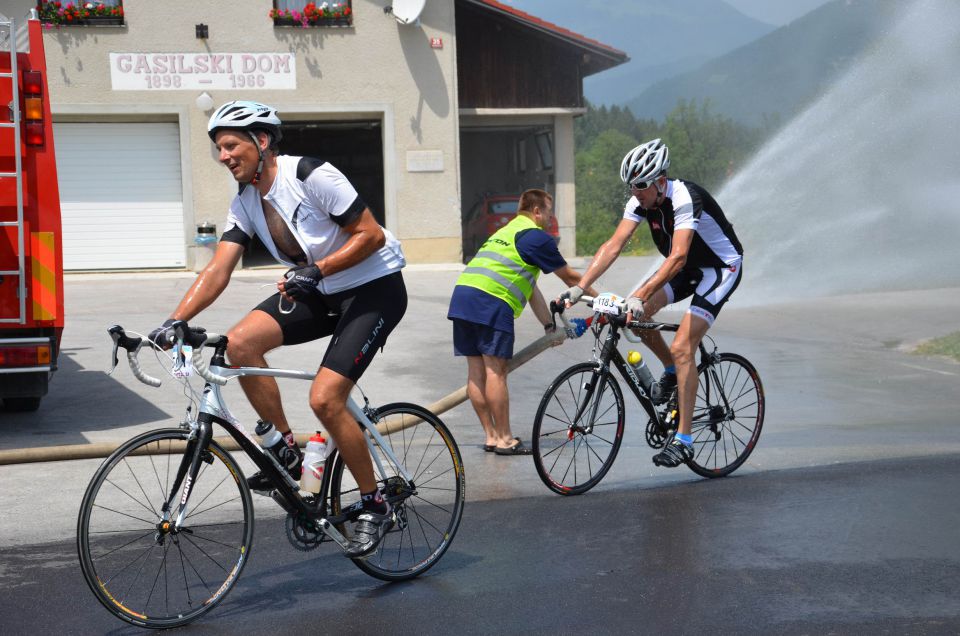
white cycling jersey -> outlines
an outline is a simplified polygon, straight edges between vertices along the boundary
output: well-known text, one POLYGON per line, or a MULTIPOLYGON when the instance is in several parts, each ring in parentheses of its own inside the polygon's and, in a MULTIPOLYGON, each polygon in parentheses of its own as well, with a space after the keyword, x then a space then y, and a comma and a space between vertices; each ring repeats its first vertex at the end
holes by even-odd
POLYGON ((739 262, 743 254, 743 249, 731 223, 727 219, 719 205, 705 189, 692 182, 676 179, 667 179, 664 202, 658 208, 651 210, 642 210, 636 196, 631 197, 625 207, 623 218, 639 223, 646 220, 649 225, 654 242, 661 254, 666 257, 671 251, 674 232, 681 229, 693 229, 695 233, 687 260, 687 267, 721 267, 733 265, 739 262))
MULTIPOLYGON (((329 162, 307 157, 280 155, 277 159, 278 170, 276 178, 265 198, 285 222, 309 262, 316 262, 337 251, 346 243, 351 235, 341 227, 356 220, 366 207, 347 178, 329 162)), ((254 187, 243 187, 230 205, 225 232, 221 239, 247 245, 254 234, 259 238, 277 261, 292 266, 296 265, 289 256, 278 249, 268 227, 258 189, 254 187)), ((350 289, 400 270, 406 263, 399 241, 385 228, 386 244, 361 262, 343 271, 323 277, 318 288, 321 293, 328 294, 350 289)))

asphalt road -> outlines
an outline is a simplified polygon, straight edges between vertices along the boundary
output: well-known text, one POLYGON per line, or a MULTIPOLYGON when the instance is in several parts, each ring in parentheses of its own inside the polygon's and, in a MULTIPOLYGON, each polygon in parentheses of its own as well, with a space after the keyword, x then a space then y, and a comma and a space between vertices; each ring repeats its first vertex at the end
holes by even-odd
MULTIPOLYGON (((546 494, 500 501, 473 501, 467 507, 459 534, 443 559, 421 579, 390 585, 368 577, 326 544, 310 554, 299 553, 286 543, 279 520, 259 522, 251 558, 237 586, 220 606, 183 631, 187 633, 470 634, 698 633, 827 634, 956 634, 960 629, 960 544, 956 541, 960 509, 951 493, 960 491, 960 455, 866 462, 749 474, 710 482, 684 475, 682 482, 662 487, 601 489, 572 499, 546 494)), ((77 567, 73 541, 0 549, 4 633, 119 634, 139 631, 116 620, 93 600, 77 567)))
MULTIPOLYGON (((545 490, 529 459, 494 457, 479 450, 481 431, 468 404, 443 413, 465 456, 468 506, 452 549, 424 578, 389 586, 372 580, 326 546, 304 558, 283 539, 277 506, 260 497, 253 556, 237 587, 219 607, 189 632, 243 633, 286 628, 333 633, 380 633, 414 629, 424 633, 688 633, 960 633, 957 478, 960 439, 960 365, 950 360, 910 355, 912 343, 957 330, 959 290, 896 291, 770 304, 749 295, 746 284, 711 331, 721 351, 737 351, 756 364, 765 385, 767 408, 764 430, 753 456, 731 479, 704 481, 685 470, 654 469, 630 399, 625 440, 616 464, 600 485, 583 497, 564 499, 545 490)), ((178 422, 185 403, 181 388, 169 380, 159 390, 140 385, 124 367, 107 377, 107 326, 117 323, 146 332, 164 317, 192 280, 188 274, 67 276, 67 322, 60 368, 38 413, 0 413, 0 449, 95 442, 118 443, 140 432, 178 422)), ((82 580, 73 545, 78 504, 99 460, 0 466, 0 632, 122 633, 128 630, 97 604, 82 580)), ((429 404, 463 385, 466 365, 452 356, 445 311, 456 270, 410 267, 405 274, 411 298, 408 314, 361 383, 374 403, 403 400, 429 404)), ((549 350, 511 375, 513 431, 526 439, 543 389, 562 368, 590 357, 590 343, 583 339, 549 350)), ((201 324, 222 331, 264 296, 278 271, 241 272, 218 305, 201 315, 201 324)), ((312 429, 304 382, 282 381, 287 412, 298 433, 312 429)), ((623 293, 650 265, 647 259, 625 259, 599 285, 623 293)), ((304 344, 271 357, 274 366, 309 369, 317 365, 322 348, 304 344)), ((518 349, 543 333, 536 321, 525 316, 518 322, 518 349)), ((234 413, 252 427, 252 413, 235 387, 227 393, 234 413)), ((544 279, 547 294, 563 289, 554 276, 544 279)))

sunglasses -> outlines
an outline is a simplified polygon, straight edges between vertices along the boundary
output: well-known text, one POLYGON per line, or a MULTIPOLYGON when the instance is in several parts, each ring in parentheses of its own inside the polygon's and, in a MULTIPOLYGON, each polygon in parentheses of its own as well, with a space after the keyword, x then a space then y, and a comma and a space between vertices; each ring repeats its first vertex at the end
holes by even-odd
POLYGON ((632 183, 630 187, 637 190, 643 190, 648 188, 656 182, 656 178, 650 180, 632 183))

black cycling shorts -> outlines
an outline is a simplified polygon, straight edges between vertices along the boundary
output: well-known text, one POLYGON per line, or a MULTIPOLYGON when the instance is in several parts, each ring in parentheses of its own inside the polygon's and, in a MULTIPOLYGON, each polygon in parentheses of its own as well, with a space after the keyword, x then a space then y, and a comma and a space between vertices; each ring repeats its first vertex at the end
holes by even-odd
MULTIPOLYGON (((357 382, 370 363, 377 349, 382 349, 389 335, 404 315, 407 305, 407 294, 401 272, 396 272, 351 289, 327 295, 316 294, 305 300, 298 300, 292 312, 288 314, 280 313, 278 304, 281 299, 279 292, 263 301, 253 309, 262 311, 274 318, 282 330, 284 345, 300 344, 333 335, 320 365, 357 382)), ((292 304, 283 299, 284 311, 292 304)))
POLYGON ((688 312, 701 317, 711 326, 722 308, 739 285, 742 271, 742 260, 732 265, 725 267, 685 268, 672 278, 664 288, 667 295, 667 304, 672 304, 693 295, 688 312))

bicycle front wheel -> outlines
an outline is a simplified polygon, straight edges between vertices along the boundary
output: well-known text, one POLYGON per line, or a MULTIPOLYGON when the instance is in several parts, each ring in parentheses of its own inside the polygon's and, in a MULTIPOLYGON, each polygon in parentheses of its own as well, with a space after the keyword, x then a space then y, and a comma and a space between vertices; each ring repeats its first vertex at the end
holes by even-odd
POLYGON ((541 401, 533 425, 533 452, 536 470, 544 484, 554 492, 564 495, 577 495, 585 492, 600 482, 613 464, 622 441, 625 417, 625 410, 622 392, 617 382, 610 373, 598 369, 595 363, 583 363, 570 367, 559 375, 548 388, 541 401))
POLYGON ((763 423, 765 406, 764 392, 758 373, 751 363, 738 354, 720 353, 717 362, 700 364, 699 370, 699 385, 693 414, 691 435, 693 439, 694 457, 687 465, 697 474, 709 478, 722 477, 728 475, 741 466, 753 450, 760 435, 763 423))
MULTIPOLYGON (((235 461, 221 446, 212 441, 202 457, 201 470, 190 485, 188 513, 179 529, 164 509, 185 454, 189 432, 182 429, 165 429, 142 434, 121 446, 101 465, 89 485, 80 507, 77 540, 81 569, 96 598, 117 617, 135 625, 152 628, 171 628, 189 623, 218 604, 232 588, 248 558, 252 542, 254 517, 250 492, 235 461)), ((181 496, 179 488, 170 506, 175 510, 181 496)))
MULTIPOLYGON (((406 479, 382 446, 373 441, 375 473, 379 462, 385 474, 378 474, 378 484, 393 504, 398 521, 371 555, 363 559, 354 559, 354 563, 367 574, 386 581, 406 580, 418 576, 434 565, 449 547, 457 531, 462 516, 465 496, 465 480, 464 469, 458 447, 449 430, 437 416, 420 406, 406 403, 395 403, 378 408, 372 419, 383 437, 385 444, 410 477, 406 479)), ((337 515, 361 499, 355 480, 343 461, 342 456, 338 455, 331 473, 331 511, 337 515)), ((342 530, 349 536, 350 528, 345 523, 342 530)))

